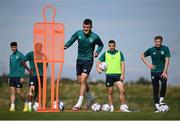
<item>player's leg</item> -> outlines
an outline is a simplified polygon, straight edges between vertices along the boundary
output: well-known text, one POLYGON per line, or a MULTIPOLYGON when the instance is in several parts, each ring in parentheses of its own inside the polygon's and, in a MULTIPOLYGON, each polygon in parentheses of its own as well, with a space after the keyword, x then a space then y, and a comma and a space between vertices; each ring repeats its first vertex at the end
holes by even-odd
POLYGON ((113 100, 113 77, 110 75, 106 75, 106 85, 108 93, 108 101, 111 109, 110 110, 112 113, 114 111, 113 100))
POLYGON ((35 89, 35 85, 36 77, 34 76, 30 76, 29 79, 29 87, 28 100, 28 111, 32 111, 32 106, 33 96, 35 89))
MULTIPOLYGON (((89 86, 87 82, 86 83, 86 90, 85 94, 87 102, 86 105, 85 109, 88 110, 89 109, 91 104, 93 100, 92 94, 91 94, 89 86)), ((77 75, 77 79, 79 84, 80 84, 81 76, 82 75, 77 75)))
MULTIPOLYGON (((88 110, 91 106, 91 105, 93 102, 93 98, 91 93, 90 90, 89 84, 87 82, 87 78, 86 80, 86 94, 85 92, 86 100, 87 100, 85 109, 88 110)), ((83 67, 83 73, 85 73, 89 76, 90 73, 93 65, 93 61, 86 61, 88 62, 84 62, 83 67)))
POLYGON ((21 81, 20 82, 21 78, 16 78, 16 92, 17 94, 24 103, 24 106, 23 111, 27 111, 28 107, 27 103, 24 92, 22 90, 23 85, 21 81))
POLYGON ((115 82, 116 87, 118 88, 119 94, 119 99, 121 103, 120 108, 121 111, 124 112, 131 112, 129 109, 129 108, 126 103, 125 100, 125 90, 123 82, 122 82, 119 80, 115 82))
POLYGON ((85 96, 86 86, 86 81, 88 77, 89 76, 85 73, 82 73, 81 75, 80 86, 80 90, 78 102, 76 104, 73 108, 74 111, 78 111, 80 109, 83 102, 84 94, 85 96))
POLYGON ((16 90, 15 92, 15 87, 10 87, 11 99, 11 103, 10 110, 11 112, 15 111, 15 94, 16 90))
POLYGON ((15 101, 16 95, 15 95, 16 93, 16 89, 15 85, 14 78, 11 77, 9 80, 10 92, 10 98, 11 102, 10 111, 13 111, 11 112, 15 111, 15 101))
POLYGON ((155 106, 156 109, 154 110, 158 111, 159 107, 159 75, 158 77, 157 73, 151 73, 152 84, 153 88, 153 94, 155 106))
POLYGON ((108 100, 111 110, 110 108, 110 112, 113 112, 114 111, 113 100, 113 86, 109 87, 108 88, 108 100))
MULTIPOLYGON (((79 107, 80 109, 84 98, 85 92, 87 91, 90 89, 87 90, 86 86, 88 86, 88 89, 89 87, 87 83, 87 79, 91 70, 93 62, 94 61, 78 61, 78 59, 76 65, 77 77, 80 84, 80 92, 78 101, 74 107, 73 108, 74 111, 78 110, 79 107)), ((89 102, 87 99, 87 105, 90 105, 91 101, 91 98, 89 102)), ((90 95, 90 93, 87 94, 90 95)))
POLYGON ((160 95, 159 104, 164 104, 163 100, 164 102, 164 99, 166 91, 167 83, 167 79, 165 79, 161 77, 160 76, 161 86, 160 95))
MULTIPOLYGON (((39 106, 39 96, 38 98, 39 91, 39 87, 38 78, 36 77, 35 85, 34 94, 34 102, 33 109, 36 111, 39 106)), ((40 76, 40 81, 41 89, 43 89, 43 76, 40 76)), ((43 91, 41 91, 41 95, 43 95, 43 91)))
POLYGON ((34 86, 29 86, 28 100, 28 111, 32 111, 32 107, 33 95, 35 88, 34 86))
POLYGON ((115 83, 116 87, 118 88, 119 94, 119 99, 121 103, 121 104, 125 104, 125 91, 123 83, 124 82, 118 81, 116 82, 115 83))

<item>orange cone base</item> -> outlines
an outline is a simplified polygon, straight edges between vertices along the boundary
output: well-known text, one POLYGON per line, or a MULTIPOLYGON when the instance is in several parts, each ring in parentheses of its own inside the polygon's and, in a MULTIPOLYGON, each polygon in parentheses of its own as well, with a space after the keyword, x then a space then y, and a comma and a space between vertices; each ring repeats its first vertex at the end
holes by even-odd
POLYGON ((49 108, 51 109, 37 109, 37 112, 60 112, 60 110, 58 109, 53 109, 49 108))

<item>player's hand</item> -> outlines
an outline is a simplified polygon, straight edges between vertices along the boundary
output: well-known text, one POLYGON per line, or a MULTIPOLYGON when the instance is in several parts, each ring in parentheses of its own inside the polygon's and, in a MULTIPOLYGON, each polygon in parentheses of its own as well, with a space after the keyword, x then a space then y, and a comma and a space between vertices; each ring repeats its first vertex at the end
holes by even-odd
POLYGON ((121 75, 120 80, 123 81, 124 81, 125 78, 124 75, 121 75))
POLYGON ((29 75, 33 75, 34 71, 33 73, 33 70, 29 70, 28 73, 29 71, 29 75))
POLYGON ((64 49, 67 49, 66 45, 65 47, 64 45, 64 49))
POLYGON ((154 65, 150 64, 147 65, 149 69, 154 69, 156 67, 154 65))
POLYGON ((98 57, 99 54, 96 52, 94 52, 94 56, 95 58, 98 57))
POLYGON ((102 70, 98 67, 96 67, 97 73, 102 73, 102 70))
POLYGON ((164 79, 168 79, 168 76, 166 72, 163 72, 161 75, 162 78, 164 79))
POLYGON ((24 82, 24 78, 20 78, 20 83, 23 83, 24 82))

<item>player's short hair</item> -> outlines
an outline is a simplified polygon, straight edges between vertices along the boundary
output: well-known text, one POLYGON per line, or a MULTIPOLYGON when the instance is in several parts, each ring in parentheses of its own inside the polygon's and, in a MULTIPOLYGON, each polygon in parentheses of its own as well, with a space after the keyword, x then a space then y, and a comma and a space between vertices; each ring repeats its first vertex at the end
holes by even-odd
POLYGON ((154 40, 160 39, 161 41, 162 43, 163 41, 163 37, 161 36, 155 36, 154 40))
POLYGON ((90 19, 85 19, 83 23, 83 24, 87 25, 91 25, 92 27, 92 20, 90 19))
POLYGON ((113 40, 109 40, 110 41, 107 43, 112 44, 116 45, 115 41, 113 40))
POLYGON ((17 42, 11 42, 10 44, 11 48, 12 46, 16 46, 17 48, 17 42))

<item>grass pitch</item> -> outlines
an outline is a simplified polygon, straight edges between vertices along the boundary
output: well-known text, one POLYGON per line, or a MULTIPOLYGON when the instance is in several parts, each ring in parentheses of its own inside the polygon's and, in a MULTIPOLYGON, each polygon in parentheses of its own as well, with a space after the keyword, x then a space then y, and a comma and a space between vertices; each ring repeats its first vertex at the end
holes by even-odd
POLYGON ((180 113, 178 112, 159 113, 147 112, 135 112, 129 113, 113 112, 81 112, 68 112, 50 113, 46 113, 28 112, 13 112, 1 111, 0 114, 0 120, 38 120, 121 120, 119 119, 126 120, 168 120, 172 119, 175 120, 180 119, 180 113))

